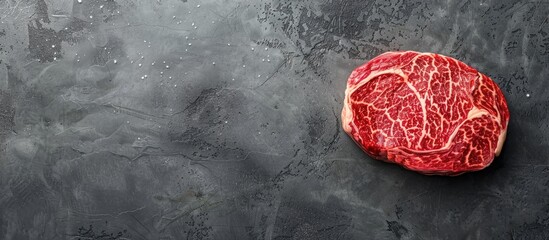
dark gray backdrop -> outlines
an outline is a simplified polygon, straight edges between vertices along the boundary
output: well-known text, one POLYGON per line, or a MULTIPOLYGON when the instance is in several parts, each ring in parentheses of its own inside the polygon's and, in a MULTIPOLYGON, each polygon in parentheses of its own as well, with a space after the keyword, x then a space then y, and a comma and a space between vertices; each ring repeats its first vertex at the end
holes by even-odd
POLYGON ((449 1, 269 0, 144 0, 5 0, 0 0, 0 227, 0 239, 549 239, 549 92, 549 4, 546 0, 520 1, 449 1), (508 137, 501 157, 485 171, 454 177, 428 177, 368 158, 340 129, 340 113, 346 80, 352 69, 380 53, 392 50, 430 51, 458 58, 492 77, 504 91, 511 113, 508 137))

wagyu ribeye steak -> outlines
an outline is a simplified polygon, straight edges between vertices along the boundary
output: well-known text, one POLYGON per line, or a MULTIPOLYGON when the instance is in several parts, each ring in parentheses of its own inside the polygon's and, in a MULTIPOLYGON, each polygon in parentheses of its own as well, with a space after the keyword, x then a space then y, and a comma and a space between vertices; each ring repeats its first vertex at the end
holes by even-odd
POLYGON ((376 57, 354 70, 348 79, 342 114, 342 123, 344 131, 370 156, 377 159, 398 164, 408 169, 425 174, 450 175, 458 175, 465 172, 480 170, 488 166, 499 153, 505 140, 509 117, 509 113, 506 101, 499 87, 487 76, 467 65, 453 58, 436 54, 409 51, 405 52, 388 52, 376 57))

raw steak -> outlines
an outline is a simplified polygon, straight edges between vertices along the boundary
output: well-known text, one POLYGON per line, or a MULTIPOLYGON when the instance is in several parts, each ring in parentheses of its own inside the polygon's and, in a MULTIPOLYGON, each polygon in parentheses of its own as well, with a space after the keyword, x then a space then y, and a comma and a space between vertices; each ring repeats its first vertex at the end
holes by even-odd
POLYGON ((408 52, 388 52, 378 56, 353 71, 348 80, 342 115, 342 127, 360 147, 373 158, 398 164, 408 169, 425 174, 448 175, 458 175, 465 172, 481 170, 489 165, 500 152, 505 139, 509 117, 509 113, 506 101, 500 89, 490 78, 467 65, 453 58, 436 54, 407 51, 408 52))

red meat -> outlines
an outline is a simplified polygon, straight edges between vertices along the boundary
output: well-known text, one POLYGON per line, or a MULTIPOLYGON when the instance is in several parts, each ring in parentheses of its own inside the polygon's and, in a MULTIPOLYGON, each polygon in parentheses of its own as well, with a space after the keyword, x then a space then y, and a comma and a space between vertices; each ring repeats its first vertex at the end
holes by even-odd
POLYGON ((406 52, 388 52, 380 55, 354 70, 348 79, 342 115, 343 130, 369 155, 374 158, 398 164, 408 169, 425 174, 448 175, 458 175, 465 172, 481 170, 488 166, 500 152, 504 143, 509 119, 509 112, 505 98, 498 86, 487 76, 467 65, 453 58, 437 54, 408 51, 406 52))

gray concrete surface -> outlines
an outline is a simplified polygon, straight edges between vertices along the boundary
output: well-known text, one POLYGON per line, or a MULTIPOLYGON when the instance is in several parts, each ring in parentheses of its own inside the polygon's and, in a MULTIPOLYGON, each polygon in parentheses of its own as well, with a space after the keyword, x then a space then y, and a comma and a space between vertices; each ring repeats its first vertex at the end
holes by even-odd
POLYGON ((449 1, 267 0, 146 0, 0 0, 0 239, 549 239, 549 66, 549 1, 449 1), (379 53, 392 50, 432 51, 457 58, 494 78, 506 95, 511 113, 508 137, 502 155, 489 169, 452 178, 423 176, 367 157, 340 128, 340 113, 346 80, 353 69, 379 53))

